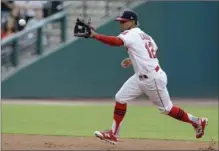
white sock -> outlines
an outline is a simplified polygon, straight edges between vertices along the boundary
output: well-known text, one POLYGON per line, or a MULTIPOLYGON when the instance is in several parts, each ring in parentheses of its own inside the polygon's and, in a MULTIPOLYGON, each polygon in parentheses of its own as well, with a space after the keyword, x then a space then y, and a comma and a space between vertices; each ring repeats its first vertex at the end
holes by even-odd
POLYGON ((192 121, 197 124, 201 124, 199 122, 199 118, 192 115, 188 113, 188 118, 192 121))

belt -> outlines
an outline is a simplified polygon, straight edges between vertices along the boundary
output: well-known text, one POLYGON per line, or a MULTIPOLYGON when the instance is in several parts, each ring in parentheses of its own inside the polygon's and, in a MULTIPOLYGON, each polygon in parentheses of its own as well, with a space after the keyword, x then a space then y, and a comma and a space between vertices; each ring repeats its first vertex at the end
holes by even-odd
MULTIPOLYGON (((139 79, 148 79, 148 76, 146 75, 139 75, 139 79)), ((156 66, 155 71, 158 72, 160 68, 159 66, 156 66)))

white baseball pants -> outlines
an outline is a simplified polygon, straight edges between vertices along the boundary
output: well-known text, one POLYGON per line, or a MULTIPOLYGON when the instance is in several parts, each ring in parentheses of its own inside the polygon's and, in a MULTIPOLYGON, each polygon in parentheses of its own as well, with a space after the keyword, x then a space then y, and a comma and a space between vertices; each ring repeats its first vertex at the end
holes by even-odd
POLYGON ((166 86, 167 84, 167 77, 165 72, 161 69, 157 72, 155 72, 151 74, 148 78, 142 79, 140 79, 138 75, 135 74, 126 81, 117 93, 115 97, 115 100, 120 103, 123 104, 127 103, 132 100, 144 93, 144 94, 148 96, 151 101, 155 104, 162 113, 167 114, 171 109, 173 105, 171 100, 166 86))

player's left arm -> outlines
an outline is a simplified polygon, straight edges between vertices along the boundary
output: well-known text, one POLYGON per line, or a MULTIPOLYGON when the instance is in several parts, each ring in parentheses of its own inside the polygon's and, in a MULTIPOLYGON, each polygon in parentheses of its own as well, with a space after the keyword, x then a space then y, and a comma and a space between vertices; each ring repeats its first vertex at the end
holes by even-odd
POLYGON ((113 46, 124 46, 124 44, 123 40, 118 37, 114 36, 108 36, 96 33, 94 30, 91 30, 91 32, 90 37, 95 39, 106 44, 113 46))

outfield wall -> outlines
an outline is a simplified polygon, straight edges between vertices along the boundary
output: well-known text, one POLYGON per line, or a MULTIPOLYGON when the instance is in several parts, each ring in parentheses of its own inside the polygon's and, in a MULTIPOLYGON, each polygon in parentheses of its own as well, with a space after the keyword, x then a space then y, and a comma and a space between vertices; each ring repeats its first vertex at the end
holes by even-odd
MULTIPOLYGON (((139 16, 141 28, 153 37, 159 46, 159 56, 161 65, 168 75, 168 86, 171 96, 178 97, 214 97, 218 96, 218 62, 219 40, 219 2, 204 2, 150 2, 140 6, 135 9, 139 16)), ((114 48, 89 39, 81 39, 68 45, 63 49, 54 53, 48 57, 43 59, 21 71, 2 83, 2 98, 13 97, 28 97, 69 98, 82 97, 84 98, 113 97, 122 85, 133 73, 132 69, 123 70, 120 66, 121 60, 128 56, 124 48, 114 48)), ((119 34, 119 25, 115 22, 110 22, 99 29, 98 32, 110 35, 115 35, 119 34)))

